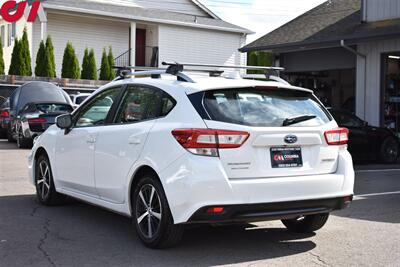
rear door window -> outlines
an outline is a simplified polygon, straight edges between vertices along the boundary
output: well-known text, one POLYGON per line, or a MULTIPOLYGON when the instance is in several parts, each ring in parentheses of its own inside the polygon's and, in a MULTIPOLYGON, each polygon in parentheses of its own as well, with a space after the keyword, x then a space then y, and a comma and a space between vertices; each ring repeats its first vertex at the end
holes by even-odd
POLYGON ((271 88, 242 88, 240 89, 229 89, 208 91, 204 93, 203 105, 211 120, 256 127, 280 127, 284 125, 284 121, 288 119, 304 116, 316 117, 292 126, 317 126, 325 124, 332 120, 331 116, 315 97, 311 93, 302 91, 286 90, 271 88))

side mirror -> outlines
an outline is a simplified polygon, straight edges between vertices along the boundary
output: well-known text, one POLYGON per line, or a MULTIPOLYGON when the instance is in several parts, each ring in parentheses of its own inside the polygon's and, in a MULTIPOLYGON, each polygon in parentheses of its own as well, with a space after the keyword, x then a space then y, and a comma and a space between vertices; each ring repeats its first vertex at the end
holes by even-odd
POLYGON ((65 115, 61 115, 56 118, 56 124, 60 129, 64 129, 66 130, 71 128, 73 123, 72 122, 72 118, 71 114, 63 114, 65 115))

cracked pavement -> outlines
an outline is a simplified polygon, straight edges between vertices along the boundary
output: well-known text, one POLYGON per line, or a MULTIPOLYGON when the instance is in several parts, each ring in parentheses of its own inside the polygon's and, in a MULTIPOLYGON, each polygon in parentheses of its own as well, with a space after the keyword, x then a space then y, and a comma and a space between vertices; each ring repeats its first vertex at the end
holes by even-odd
MULTIPOLYGON (((325 227, 315 235, 292 234, 287 232, 279 222, 264 222, 250 225, 221 227, 206 226, 188 229, 182 244, 178 247, 166 250, 150 250, 143 247, 136 236, 128 218, 73 200, 60 207, 43 207, 36 202, 34 188, 27 181, 26 157, 29 151, 16 149, 15 145, 0 140, 0 266, 175 266, 341 266, 400 266, 400 194, 363 197, 355 201, 350 209, 334 213, 325 227)), ((400 171, 362 172, 357 174, 356 195, 400 191, 400 171)))

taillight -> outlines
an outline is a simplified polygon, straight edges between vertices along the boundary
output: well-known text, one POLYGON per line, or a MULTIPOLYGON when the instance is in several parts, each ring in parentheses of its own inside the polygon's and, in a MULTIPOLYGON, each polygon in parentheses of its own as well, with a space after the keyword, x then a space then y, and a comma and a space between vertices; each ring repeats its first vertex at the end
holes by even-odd
POLYGON ((5 117, 3 118, 9 117, 9 112, 7 111, 1 111, 0 113, 0 117, 5 117))
POLYGON ((28 123, 31 124, 40 124, 47 123, 47 122, 46 118, 30 118, 32 119, 28 119, 28 123))
POLYGON ((349 130, 346 128, 339 128, 331 130, 325 132, 325 137, 328 144, 329 145, 345 145, 348 143, 349 137, 349 130))
POLYGON ((249 136, 249 133, 245 132, 237 131, 222 130, 208 129, 179 129, 172 131, 172 134, 179 143, 186 149, 192 153, 198 155, 210 156, 217 157, 219 156, 218 149, 228 149, 239 148, 245 143, 249 136))

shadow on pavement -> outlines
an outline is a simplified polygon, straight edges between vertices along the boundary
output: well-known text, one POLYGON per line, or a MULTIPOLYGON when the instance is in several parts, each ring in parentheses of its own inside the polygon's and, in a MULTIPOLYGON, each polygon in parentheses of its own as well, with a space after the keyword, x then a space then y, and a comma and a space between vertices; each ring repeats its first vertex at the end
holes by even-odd
POLYGON ((182 244, 178 247, 166 250, 151 250, 143 247, 137 238, 129 219, 98 208, 75 201, 71 201, 63 207, 43 207, 36 202, 34 196, 12 196, 10 197, 0 197, 0 212, 1 216, 0 225, 0 257, 4 265, 59 266, 174 266, 203 266, 231 264, 283 257, 308 252, 316 247, 315 243, 306 239, 314 235, 291 234, 284 229, 273 228, 269 229, 230 227, 216 227, 206 226, 189 228, 186 233, 182 244))

